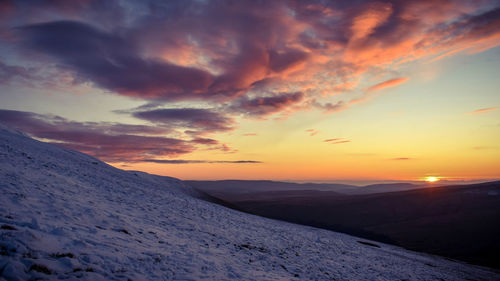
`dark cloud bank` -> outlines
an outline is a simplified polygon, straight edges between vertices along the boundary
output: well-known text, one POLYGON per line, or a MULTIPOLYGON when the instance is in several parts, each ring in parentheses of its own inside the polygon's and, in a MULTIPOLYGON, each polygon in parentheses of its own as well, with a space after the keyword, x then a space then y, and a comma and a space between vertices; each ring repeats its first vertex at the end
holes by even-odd
POLYGON ((164 157, 176 157, 193 152, 200 146, 207 146, 213 149, 226 150, 226 145, 220 145, 218 141, 207 138, 195 138, 188 140, 158 136, 169 132, 168 128, 140 125, 130 125, 117 123, 95 122, 76 122, 57 116, 37 114, 29 112, 9 110, 0 110, 0 119, 1 123, 25 132, 36 138, 45 139, 58 145, 88 153, 109 162, 143 162, 179 164, 188 163, 259 163, 259 161, 244 160, 240 161, 201 161, 195 162, 184 160, 158 160, 153 158, 164 157))

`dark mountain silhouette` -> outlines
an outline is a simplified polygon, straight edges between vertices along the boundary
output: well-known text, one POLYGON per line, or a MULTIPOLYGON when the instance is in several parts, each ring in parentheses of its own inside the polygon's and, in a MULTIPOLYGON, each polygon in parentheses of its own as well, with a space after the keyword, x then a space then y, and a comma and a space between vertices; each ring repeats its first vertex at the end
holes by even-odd
POLYGON ((246 195, 251 194, 255 196, 259 193, 273 197, 277 196, 279 197, 284 196, 289 197, 294 195, 291 194, 299 195, 304 191, 306 195, 309 192, 317 192, 318 196, 328 194, 329 196, 338 195, 351 195, 368 194, 392 191, 396 191, 416 189, 423 187, 418 185, 407 183, 378 184, 363 186, 359 186, 343 184, 317 183, 301 183, 285 182, 265 180, 221 180, 219 181, 184 181, 199 190, 200 190, 222 198, 228 197, 232 200, 245 200, 246 195))
MULTIPOLYGON (((468 185, 440 186, 403 191, 365 194, 359 194, 358 189, 391 190, 391 187, 404 188, 404 184, 375 185, 364 187, 342 186, 357 195, 348 195, 333 191, 309 190, 295 190, 290 187, 317 187, 323 185, 305 184, 307 185, 258 181, 224 181, 211 183, 207 185, 197 182, 188 182, 195 188, 203 187, 206 192, 252 214, 328 229, 379 241, 399 245, 408 249, 436 254, 480 265, 500 268, 500 181, 468 185), (228 190, 228 184, 233 184, 232 188, 228 190), (262 182, 266 185, 255 186, 262 182)), ((415 188, 408 184, 406 188, 415 188)))

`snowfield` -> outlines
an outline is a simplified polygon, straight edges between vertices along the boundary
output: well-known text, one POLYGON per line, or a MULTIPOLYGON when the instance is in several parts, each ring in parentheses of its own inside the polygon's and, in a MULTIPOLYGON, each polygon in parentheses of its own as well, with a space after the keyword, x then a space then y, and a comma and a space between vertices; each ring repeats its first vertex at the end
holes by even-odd
POLYGON ((197 199, 197 193, 177 179, 117 169, 87 155, 34 140, 7 128, 0 126, 0 280, 255 280, 499 280, 499 274, 489 269, 452 261, 439 257, 408 251, 401 248, 329 231, 249 215, 197 199))

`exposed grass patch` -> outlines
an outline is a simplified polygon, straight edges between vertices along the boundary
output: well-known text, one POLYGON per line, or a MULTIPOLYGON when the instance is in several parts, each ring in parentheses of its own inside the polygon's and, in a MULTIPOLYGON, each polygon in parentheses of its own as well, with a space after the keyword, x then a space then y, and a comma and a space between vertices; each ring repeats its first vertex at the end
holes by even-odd
POLYGON ((0 228, 6 230, 18 230, 13 226, 12 226, 4 224, 4 226, 3 224, 0 228))
POLYGON ((56 258, 64 258, 62 257, 74 258, 74 254, 67 252, 69 253, 55 253, 50 255, 51 257, 56 258))
POLYGON ((40 272, 51 276, 52 272, 50 269, 43 265, 39 264, 33 264, 29 269, 29 271, 35 271, 40 272))
POLYGON ((259 247, 248 244, 239 244, 241 245, 237 245, 237 246, 240 250, 246 248, 244 249, 253 250, 258 250, 260 252, 265 253, 269 253, 269 250, 266 249, 262 247, 259 247))
POLYGON ((122 232, 126 234, 131 235, 126 229, 121 229, 117 231, 122 232))

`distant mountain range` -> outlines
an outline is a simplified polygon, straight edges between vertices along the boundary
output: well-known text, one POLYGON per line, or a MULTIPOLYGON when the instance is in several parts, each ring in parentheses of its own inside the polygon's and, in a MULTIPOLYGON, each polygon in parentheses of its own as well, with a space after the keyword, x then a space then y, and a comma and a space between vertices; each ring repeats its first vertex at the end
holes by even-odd
POLYGON ((331 195, 335 194, 344 195, 357 195, 417 189, 426 187, 426 185, 422 185, 407 183, 371 184, 373 185, 360 186, 344 184, 322 183, 299 183, 275 181, 263 180, 231 180, 209 181, 201 181, 187 180, 186 183, 198 189, 213 195, 226 196, 234 196, 234 198, 248 194, 266 193, 269 194, 281 194, 287 197, 286 193, 305 191, 318 192, 327 192, 331 195))

